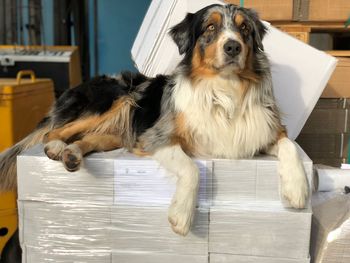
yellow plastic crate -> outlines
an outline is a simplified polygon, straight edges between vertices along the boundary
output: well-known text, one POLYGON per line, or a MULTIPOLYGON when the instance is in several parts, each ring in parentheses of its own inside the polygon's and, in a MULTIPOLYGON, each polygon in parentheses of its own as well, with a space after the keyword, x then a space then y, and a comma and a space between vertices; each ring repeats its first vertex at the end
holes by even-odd
POLYGON ((1 123, 0 136, 0 151, 4 150, 19 141, 31 132, 47 113, 54 101, 54 91, 53 82, 49 79, 36 79, 34 73, 31 71, 20 71, 18 74, 16 79, 10 79, 0 78, 0 119, 1 123), (23 75, 29 75, 31 79, 23 79, 23 75))
POLYGON ((7 192, 3 193, 0 193, 0 255, 5 245, 17 229, 18 225, 17 211, 16 204, 16 193, 14 192, 7 192))

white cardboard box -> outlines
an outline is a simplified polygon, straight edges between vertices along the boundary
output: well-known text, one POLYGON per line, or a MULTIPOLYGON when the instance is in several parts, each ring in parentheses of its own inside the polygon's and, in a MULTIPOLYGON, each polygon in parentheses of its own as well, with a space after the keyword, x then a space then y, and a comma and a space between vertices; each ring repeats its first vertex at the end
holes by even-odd
MULTIPOLYGON (((222 205, 234 203, 258 201, 277 201, 281 200, 280 195, 280 178, 277 171, 278 161, 276 157, 261 155, 250 159, 235 160, 225 159, 214 159, 213 164, 212 195, 212 203, 213 205, 217 204, 222 205)), ((311 160, 300 147, 298 147, 300 159, 302 160, 309 183, 310 187, 312 185, 313 171, 313 165, 311 160)), ((283 202, 286 206, 290 205, 286 202, 283 202)))
POLYGON ((55 248, 70 248, 76 250, 92 249, 110 251, 121 253, 126 252, 133 254, 144 253, 159 253, 164 254, 208 256, 208 226, 209 214, 208 210, 198 209, 190 233, 185 237, 174 234, 169 225, 167 218, 167 209, 156 207, 141 207, 131 206, 123 207, 115 206, 64 204, 24 201, 19 201, 18 205, 20 228, 20 241, 22 246, 39 247, 50 249, 55 248))
MULTIPOLYGON (((209 252, 226 253, 280 257, 287 255, 291 257, 308 258, 308 239, 311 215, 309 211, 301 212, 286 210, 277 198, 278 179, 272 188, 268 182, 274 176, 278 178, 276 171, 277 162, 275 157, 258 156, 252 160, 216 160, 196 161, 202 170, 199 205, 191 233, 185 238, 175 235, 170 228, 167 218, 167 209, 176 183, 167 178, 164 173, 152 160, 134 157, 121 151, 116 151, 93 154, 85 159, 84 167, 79 171, 72 173, 66 171, 60 162, 49 160, 43 152, 43 145, 38 145, 18 157, 18 184, 20 236, 22 247, 38 248, 32 253, 28 252, 25 256, 34 262, 36 258, 50 258, 50 249, 58 253, 58 258, 64 262, 69 256, 58 252, 67 250, 73 253, 71 257, 79 257, 78 252, 85 249, 117 253, 116 257, 125 258, 136 255, 135 262, 141 259, 140 254, 159 254, 159 260, 170 255, 174 257, 181 255, 185 258, 201 261, 209 252), (267 190, 263 198, 259 199, 257 192, 247 196, 248 188, 263 190, 265 186, 267 190), (251 176, 260 179, 253 181, 243 171, 252 166, 254 171, 263 173, 251 176), (267 181, 256 188, 258 181, 263 180, 265 173, 267 181), (238 197, 229 193, 239 191, 238 197), (292 242, 299 245, 290 249, 292 242), (235 184, 239 185, 241 189, 235 188, 235 184)), ((302 154, 305 163, 311 167, 311 162, 302 154)))
MULTIPOLYGON (((146 158, 139 158, 120 150, 93 154, 84 159, 84 164, 78 172, 71 173, 66 171, 61 162, 49 160, 44 153, 42 145, 38 145, 18 157, 18 199, 21 200, 72 203, 99 204, 104 205, 139 205, 167 207, 170 203, 176 184, 174 178, 167 176, 165 171, 156 161, 146 158)), ((201 172, 201 176, 198 205, 202 207, 207 207, 213 202, 219 204, 249 201, 273 201, 280 200, 279 189, 279 176, 277 172, 277 161, 276 157, 260 155, 251 159, 231 160, 225 159, 203 160, 197 161, 201 172)), ((303 162, 310 184, 312 177, 312 162, 306 154, 299 148, 300 157, 303 162)))
POLYGON ((186 255, 181 255, 161 253, 137 253, 117 252, 113 252, 112 256, 113 260, 113 263, 208 263, 208 256, 186 255))
POLYGON ((218 206, 211 207, 210 212, 209 235, 209 253, 230 254, 249 256, 272 257, 281 258, 305 259, 309 257, 309 248, 311 225, 311 218, 312 214, 311 209, 307 209, 298 211, 284 208, 279 202, 273 202, 258 204, 255 202, 251 204, 247 203, 243 203, 239 205, 226 206, 222 207, 218 206))
POLYGON ((129 251, 135 252, 164 253, 184 255, 198 255, 203 256, 208 255, 208 242, 209 210, 205 209, 197 209, 193 225, 189 234, 185 237, 174 234, 169 225, 167 218, 167 209, 161 208, 151 208, 135 207, 131 210, 130 206, 124 207, 113 207, 112 218, 112 242, 114 251, 120 252, 129 251))
POLYGON ((182 255, 162 253, 146 253, 120 252, 97 250, 91 250, 87 249, 83 250, 75 250, 63 249, 58 247, 53 249, 48 249, 41 247, 23 246, 22 263, 73 263, 71 262, 78 263, 179 263, 177 262, 186 263, 208 263, 208 256, 186 255, 182 255))
POLYGON ((92 248, 106 250, 111 250, 111 240, 112 236, 111 227, 111 208, 107 206, 80 205, 47 203, 46 202, 18 201, 19 227, 19 236, 21 245, 28 245, 34 247, 45 247, 49 248, 56 247, 70 247, 76 249, 81 249, 92 248))
MULTIPOLYGON (((304 43, 286 34, 267 24, 269 31, 263 41, 264 47, 270 59, 274 89, 274 93, 279 107, 282 113, 283 124, 287 125, 288 135, 292 140, 296 138, 304 125, 327 83, 336 65, 336 60, 335 58, 304 43)), ((141 72, 149 76, 153 76, 164 73, 170 74, 181 59, 176 46, 173 42, 168 34, 170 28, 182 20, 185 16, 187 12, 194 12, 210 4, 217 3, 222 3, 222 1, 208 0, 195 1, 191 0, 153 0, 145 17, 141 27, 134 43, 131 53, 136 66, 141 72)))
POLYGON ((87 249, 83 250, 78 250, 73 248, 59 247, 52 249, 48 249, 43 246, 40 247, 22 246, 22 263, 73 263, 71 262, 77 263, 123 263, 118 261, 112 262, 112 255, 110 251, 92 250, 87 249))
MULTIPOLYGON (((98 153, 90 155, 84 159, 84 163, 79 171, 71 173, 64 168, 61 162, 49 160, 43 151, 43 145, 38 145, 18 157, 18 200, 22 200, 71 203, 99 204, 104 205, 122 205, 126 204, 167 207, 170 203, 173 194, 175 190, 176 181, 174 177, 168 176, 166 171, 154 160, 147 158, 140 158, 128 153, 124 150, 118 150, 98 153)), ((199 206, 207 206, 211 196, 212 161, 201 160, 196 162, 201 172, 201 177, 198 201, 199 206)))
POLYGON ((223 254, 219 254, 211 253, 210 256, 210 263, 310 263, 310 259, 309 258, 303 259, 299 259, 279 258, 265 257, 247 256, 237 255, 223 254))

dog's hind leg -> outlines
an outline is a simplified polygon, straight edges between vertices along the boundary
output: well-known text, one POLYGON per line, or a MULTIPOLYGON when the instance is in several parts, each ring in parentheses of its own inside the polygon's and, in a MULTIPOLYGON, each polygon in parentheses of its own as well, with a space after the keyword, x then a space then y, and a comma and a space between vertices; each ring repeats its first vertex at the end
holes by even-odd
POLYGON ((185 154, 180 145, 174 145, 161 148, 156 151, 152 157, 156 160, 160 162, 161 165, 169 171, 177 175, 178 178, 177 183, 176 191, 173 197, 172 202, 169 208, 168 219, 174 232, 181 235, 185 236, 189 231, 193 220, 195 207, 197 202, 197 197, 199 182, 199 170, 197 166, 189 156, 185 154))
POLYGON ((100 122, 100 118, 97 116, 92 116, 87 118, 74 121, 67 124, 62 127, 54 129, 47 133, 44 138, 43 142, 46 143, 59 140, 60 141, 67 142, 69 139, 78 134, 83 133, 91 129, 96 126, 96 124, 100 122))
POLYGON ((80 140, 76 141, 71 144, 67 145, 62 151, 61 159, 65 167, 69 171, 74 171, 78 170, 82 161, 83 156, 91 152, 97 151, 108 151, 123 147, 122 146, 120 137, 114 135, 106 134, 102 135, 98 134, 87 134, 80 140))
POLYGON ((288 200, 292 207, 301 209, 305 207, 309 194, 309 186, 303 164, 299 156, 296 145, 289 139, 287 137, 285 133, 281 133, 280 137, 277 142, 269 149, 268 153, 277 156, 279 160, 278 167, 278 172, 280 176, 281 180, 281 193, 284 198, 288 200))
POLYGON ((44 138, 43 142, 48 143, 52 141, 61 141, 66 142, 77 136, 83 136, 90 133, 109 134, 118 134, 120 135, 128 132, 130 127, 130 114, 131 108, 135 106, 135 102, 130 96, 125 96, 118 99, 109 110, 101 115, 94 115, 87 117, 71 122, 67 124, 62 127, 54 129, 47 133, 44 138))
POLYGON ((60 160, 63 151, 67 145, 67 141, 71 138, 79 134, 84 132, 90 128, 95 124, 97 120, 97 116, 93 116, 88 118, 75 121, 67 124, 62 127, 54 129, 47 133, 44 137, 43 141, 45 144, 44 150, 46 155, 51 159, 56 160, 60 160))

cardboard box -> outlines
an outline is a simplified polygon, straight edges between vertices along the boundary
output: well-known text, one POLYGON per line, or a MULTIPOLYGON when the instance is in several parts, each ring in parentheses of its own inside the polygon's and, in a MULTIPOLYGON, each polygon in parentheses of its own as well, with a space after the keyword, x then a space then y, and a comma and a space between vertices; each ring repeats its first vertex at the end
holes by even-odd
POLYGON ((320 98, 315 107, 315 109, 350 109, 350 100, 345 98, 320 98))
POLYGON ((58 263, 76 263, 80 262, 85 263, 179 263, 177 262, 186 263, 208 263, 208 256, 179 255, 163 253, 154 253, 130 252, 126 251, 122 252, 109 252, 102 250, 91 250, 87 249, 83 250, 76 250, 72 249, 63 250, 62 248, 58 247, 54 249, 46 249, 39 247, 26 246, 22 248, 23 250, 22 263, 49 263, 53 262, 58 263))
POLYGON ((311 114, 301 132, 303 134, 310 133, 319 134, 342 133, 348 133, 350 130, 350 118, 349 114, 348 109, 325 109, 315 108, 311 114))
MULTIPOLYGON (((277 170, 278 160, 274 157, 261 155, 252 159, 239 160, 217 159, 214 160, 213 169, 213 178, 212 183, 213 187, 212 192, 212 205, 226 205, 256 201, 276 201, 280 202, 280 182, 277 170)), ((312 185, 312 162, 308 156, 299 147, 299 154, 304 166, 310 185, 312 185)))
POLYGON ((255 204, 246 204, 226 206, 216 206, 211 208, 210 213, 209 236, 209 252, 250 256, 273 257, 281 258, 306 259, 309 255, 309 245, 311 226, 311 218, 312 214, 311 209, 296 211, 283 208, 279 202, 274 203, 270 202, 259 206, 255 204))
POLYGON ((197 209, 194 222, 190 232, 185 238, 172 232, 167 218, 168 214, 168 208, 142 207, 119 206, 113 208, 111 216, 112 222, 112 247, 114 251, 121 252, 127 251, 137 253, 141 252, 150 253, 166 253, 176 255, 187 255, 208 256, 208 242, 209 236, 208 232, 209 224, 209 209, 197 209))
POLYGON ((305 2, 309 2, 309 5, 307 19, 309 21, 340 21, 345 22, 349 18, 350 10, 350 1, 346 0, 304 0, 305 2))
POLYGON ((104 249, 111 250, 111 208, 107 206, 85 205, 58 204, 41 202, 18 201, 19 227, 20 231, 19 234, 20 242, 22 246, 42 247, 45 242, 48 248, 57 247, 71 247, 77 250, 89 248, 104 249))
MULTIPOLYGON (((337 66, 321 96, 323 98, 350 98, 350 77, 349 79, 350 73, 350 51, 334 51, 330 52, 327 52, 337 57, 338 61, 337 66)), ((350 0, 349 3, 350 5, 350 0)))
MULTIPOLYGON (((92 154, 86 158, 82 169, 73 173, 67 172, 60 162, 49 160, 44 154, 42 145, 37 145, 18 157, 18 196, 20 240, 23 247, 37 248, 36 252, 23 255, 33 263, 37 258, 49 261, 57 259, 67 263, 68 256, 58 252, 69 250, 73 258, 79 258, 79 251, 90 249, 111 253, 116 252, 116 258, 130 258, 129 262, 141 262, 140 254, 159 254, 159 260, 170 255, 174 258, 181 254, 186 260, 196 259, 200 262, 209 254, 208 246, 214 249, 210 252, 231 253, 253 255, 279 256, 287 245, 293 242, 301 246, 307 241, 309 211, 304 213, 284 208, 279 198, 278 189, 277 161, 275 157, 258 156, 252 160, 197 160, 201 173, 200 194, 197 212, 190 234, 184 238, 173 233, 167 219, 168 206, 176 183, 168 179, 160 167, 147 158, 138 158, 119 150, 92 154), (240 251, 232 249, 232 236, 237 236, 246 246, 246 250, 240 251), (269 240, 276 239, 280 245, 274 250, 272 242, 259 242, 263 239, 269 240), (278 228, 281 220, 288 223, 283 229, 278 228)), ((312 163, 303 152, 301 156, 310 180, 312 163)), ((301 254, 301 247, 294 247, 288 255, 292 253, 301 254)))
MULTIPOLYGON (((84 159, 84 163, 79 171, 74 173, 70 173, 66 171, 61 162, 49 160, 43 151, 43 145, 38 145, 18 157, 18 200, 34 201, 55 202, 77 204, 125 205, 140 205, 166 207, 169 205, 175 188, 176 182, 173 177, 167 176, 167 172, 154 160, 147 158, 140 158, 128 153, 124 149, 107 152, 103 152, 90 155, 84 159), (127 170, 131 165, 134 170, 127 170), (154 191, 156 186, 158 191, 154 191)), ((211 183, 212 161, 200 160, 197 163, 201 172, 201 177, 198 201, 200 206, 207 206, 208 202, 211 197, 211 183)))
MULTIPOLYGON (((275 95, 277 103, 282 113, 282 123, 287 126, 288 135, 292 140, 297 137, 320 96, 334 69, 336 64, 336 59, 288 35, 267 24, 269 31, 263 42, 265 50, 271 62, 271 69, 275 95)), ((208 0, 196 1, 186 0, 166 0, 152 2, 136 38, 131 51, 133 60, 139 71, 149 76, 153 76, 164 73, 168 74, 172 72, 177 65, 181 60, 178 49, 168 34, 170 28, 182 20, 185 16, 187 12, 194 12, 210 4, 223 2, 208 0)))
POLYGON ((302 146, 305 151, 312 159, 315 158, 321 159, 324 158, 347 158, 348 156, 349 133, 344 133, 336 134, 338 133, 320 134, 311 133, 309 134, 300 134, 298 138, 297 137, 297 142, 302 146))
POLYGON ((139 253, 117 252, 113 252, 112 257, 112 262, 115 263, 180 263, 178 262, 185 263, 208 263, 208 256, 180 255, 169 254, 163 253, 139 253))
MULTIPOLYGON (((136 157, 122 150, 92 154, 85 158, 83 166, 78 172, 68 173, 60 162, 49 160, 43 151, 43 145, 38 145, 18 157, 18 200, 25 201, 58 202, 76 204, 129 205, 138 205, 167 207, 170 203, 175 187, 176 182, 166 175, 166 171, 154 160, 136 157)), ((277 166, 278 162, 276 157, 260 155, 251 159, 231 160, 225 159, 197 160, 201 173, 198 205, 202 207, 207 207, 213 202, 225 202, 229 201, 235 203, 243 201, 279 201, 279 177, 277 173, 277 166)), ((309 157, 299 147, 299 153, 302 160, 311 186, 312 168, 312 163, 309 157)))
POLYGON ((60 204, 40 202, 19 201, 20 241, 22 246, 40 247, 55 248, 63 247, 77 250, 92 249, 134 253, 166 253, 174 255, 187 255, 208 256, 208 229, 209 211, 204 209, 198 209, 195 218, 191 232, 185 237, 174 234, 169 225, 167 217, 167 208, 127 206, 123 207, 115 206, 76 204, 60 204))
POLYGON ((346 163, 348 162, 348 158, 347 157, 345 158, 313 158, 313 163, 316 164, 322 164, 334 167, 340 167, 342 163, 346 163))
POLYGON ((310 263, 310 258, 302 259, 279 258, 267 257, 250 256, 238 255, 224 254, 210 253, 210 263, 263 263, 310 263))
MULTIPOLYGON (((244 0, 244 7, 248 8, 252 8, 256 10, 260 15, 261 19, 268 21, 289 21, 293 20, 293 0, 287 0, 283 1, 277 0, 244 0)), ((226 3, 240 5, 240 0, 225 0, 226 3)))
POLYGON ((53 248, 46 248, 42 246, 38 247, 26 246, 22 246, 22 263, 53 263, 51 262, 59 263, 70 263, 74 262, 76 263, 80 262, 87 263, 112 263, 112 255, 109 251, 94 249, 96 250, 91 250, 87 249, 79 250, 72 248, 59 247, 53 248))

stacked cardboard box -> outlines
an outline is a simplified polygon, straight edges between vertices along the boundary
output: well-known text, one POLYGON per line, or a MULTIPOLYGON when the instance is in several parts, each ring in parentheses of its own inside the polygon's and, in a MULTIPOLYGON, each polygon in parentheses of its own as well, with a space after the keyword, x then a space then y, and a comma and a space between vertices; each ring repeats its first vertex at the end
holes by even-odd
POLYGON ((297 139, 297 141, 303 148, 313 161, 315 163, 320 163, 335 166, 340 166, 340 164, 348 161, 348 150, 350 122, 349 109, 349 99, 320 99, 314 109, 297 139))
MULTIPOLYGON (((198 205, 192 229, 188 236, 180 237, 172 232, 167 219, 167 211, 175 186, 175 181, 166 176, 164 170, 154 160, 135 157, 123 151, 116 151, 94 154, 85 159, 84 167, 77 172, 70 173, 65 170, 60 162, 51 161, 44 155, 42 145, 34 147, 18 158, 18 197, 21 245, 23 249, 23 262, 29 263, 46 262, 126 262, 130 263, 161 262, 207 263, 212 262, 247 262, 255 260, 259 262, 282 262, 291 263, 308 262, 311 214, 310 208, 299 211, 284 207, 280 199, 276 157, 260 156, 250 160, 197 160, 201 175, 198 205)), ((312 162, 301 150, 302 159, 311 185, 312 162)))
POLYGON ((338 59, 338 63, 336 68, 329 81, 325 89, 322 94, 322 98, 350 98, 350 77, 349 79, 350 71, 350 51, 332 51, 326 52, 334 56, 338 59))
MULTIPOLYGON (((349 18, 350 2, 347 0, 286 0, 282 1, 276 0, 243 0, 244 7, 253 8, 258 11, 263 19, 269 21, 313 21, 317 22, 336 21, 345 21, 349 18)), ((241 1, 239 0, 225 0, 226 3, 230 3, 240 5, 241 1)))

